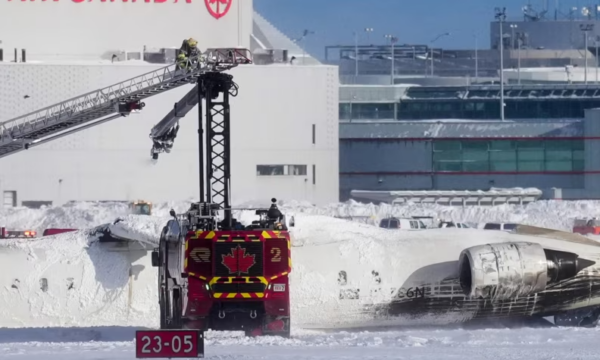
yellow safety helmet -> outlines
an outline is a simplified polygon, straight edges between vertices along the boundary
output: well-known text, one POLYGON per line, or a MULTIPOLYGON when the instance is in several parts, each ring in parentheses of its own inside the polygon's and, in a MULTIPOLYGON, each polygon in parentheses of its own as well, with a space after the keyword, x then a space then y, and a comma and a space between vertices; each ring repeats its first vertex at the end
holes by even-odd
POLYGON ((189 38, 188 41, 189 45, 194 46, 196 46, 198 43, 195 39, 191 38, 189 38))

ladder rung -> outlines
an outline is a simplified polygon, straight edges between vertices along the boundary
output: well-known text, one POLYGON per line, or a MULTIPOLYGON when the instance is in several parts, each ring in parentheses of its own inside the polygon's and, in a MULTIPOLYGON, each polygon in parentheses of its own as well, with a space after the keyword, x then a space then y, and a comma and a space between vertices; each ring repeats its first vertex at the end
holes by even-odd
MULTIPOLYGON (((248 51, 241 57, 248 56, 249 51, 237 49, 212 49, 199 56, 209 59, 207 63, 203 63, 204 67, 197 67, 190 70, 176 70, 176 65, 172 64, 113 85, 87 93, 25 115, 0 123, 0 154, 4 155, 21 150, 24 144, 14 142, 20 140, 26 140, 33 141, 52 134, 61 131, 112 115, 117 114, 117 105, 122 102, 137 101, 195 82, 198 77, 207 72, 223 72, 238 65, 238 56, 243 51, 248 51), (228 54, 236 54, 233 58, 228 54)), ((189 65, 199 59, 191 58, 189 65)))

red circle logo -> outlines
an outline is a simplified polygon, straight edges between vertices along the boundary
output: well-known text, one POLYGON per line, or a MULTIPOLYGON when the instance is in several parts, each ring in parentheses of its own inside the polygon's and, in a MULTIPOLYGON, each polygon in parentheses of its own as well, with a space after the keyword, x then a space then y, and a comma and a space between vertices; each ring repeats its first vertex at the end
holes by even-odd
POLYGON ((226 15, 229 11, 232 5, 233 0, 204 0, 208 11, 214 18, 219 19, 226 15))

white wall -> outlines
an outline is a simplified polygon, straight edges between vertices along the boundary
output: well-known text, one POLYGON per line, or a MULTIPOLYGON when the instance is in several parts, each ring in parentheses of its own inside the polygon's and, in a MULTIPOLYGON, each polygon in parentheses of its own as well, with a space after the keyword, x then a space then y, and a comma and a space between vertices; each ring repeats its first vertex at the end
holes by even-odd
POLYGON ((2 0, 0 4, 0 47, 5 48, 5 59, 13 60, 13 48, 26 48, 30 59, 68 59, 93 58, 107 51, 123 50, 132 51, 141 51, 144 45, 150 48, 179 47, 183 39, 193 37, 198 40, 200 48, 241 46, 248 48, 250 44, 250 36, 252 28, 253 0, 232 0, 232 5, 228 13, 220 19, 215 19, 208 11, 204 0, 167 0, 160 4, 153 0, 56 0, 40 1, 2 0))
MULTIPOLYGON (((569 72, 563 67, 558 67, 554 68, 525 68, 520 71, 520 80, 525 83, 538 82, 542 83, 545 82, 566 83, 570 81, 574 83, 581 83, 585 82, 585 67, 570 67, 569 72)), ((519 73, 518 69, 504 69, 505 81, 517 82, 519 77, 519 73)), ((596 67, 592 67, 591 62, 587 70, 587 80, 591 83, 595 81, 596 77, 596 67)))
MULTIPOLYGON (((232 183, 234 203, 253 200, 267 200, 273 197, 290 200, 305 200, 320 204, 337 201, 339 190, 338 137, 338 68, 329 66, 282 66, 242 66, 231 71, 240 87, 239 96, 232 99, 232 183), (300 177, 257 177, 255 164, 307 164, 309 175, 300 177), (312 123, 317 125, 316 145, 312 145, 312 123), (317 168, 316 186, 312 184, 312 164, 317 168)), ((172 154, 162 154, 156 165, 151 161, 149 131, 192 86, 188 85, 148 99, 144 111, 5 158, 0 159, 0 191, 16 190, 19 203, 24 200, 52 200, 55 204, 73 200, 129 200, 140 198, 156 201, 184 200, 198 197, 197 110, 193 109, 183 121, 172 154)), ((157 67, 149 65, 80 65, 2 64, 0 70, 0 122, 16 116, 149 71, 157 67)))

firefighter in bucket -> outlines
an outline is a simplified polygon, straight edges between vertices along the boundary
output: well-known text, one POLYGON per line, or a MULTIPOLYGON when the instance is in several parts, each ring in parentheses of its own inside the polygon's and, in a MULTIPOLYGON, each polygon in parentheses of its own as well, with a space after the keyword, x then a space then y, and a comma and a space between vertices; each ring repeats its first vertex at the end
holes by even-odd
POLYGON ((177 61, 177 69, 188 69, 189 65, 196 64, 198 61, 198 57, 200 53, 197 47, 198 42, 194 38, 190 38, 184 40, 178 52, 177 61))

